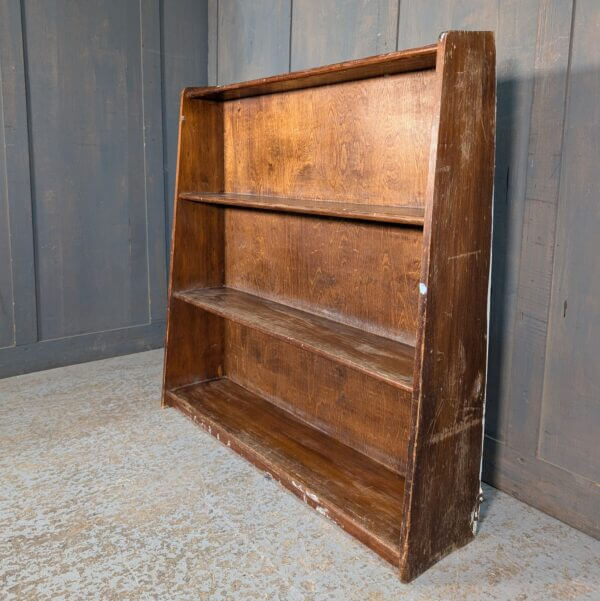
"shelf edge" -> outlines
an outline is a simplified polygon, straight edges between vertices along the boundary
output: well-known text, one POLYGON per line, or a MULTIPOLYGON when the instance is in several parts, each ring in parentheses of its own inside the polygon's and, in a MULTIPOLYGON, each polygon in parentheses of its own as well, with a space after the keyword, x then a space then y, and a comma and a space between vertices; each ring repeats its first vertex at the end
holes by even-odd
POLYGON ((424 208, 408 206, 362 205, 358 203, 347 203, 332 201, 312 199, 292 199, 306 203, 320 203, 319 206, 310 207, 299 204, 285 203, 285 197, 264 196, 274 200, 270 204, 262 200, 260 195, 244 195, 243 199, 230 195, 205 194, 190 192, 182 192, 177 196, 182 200, 228 207, 311 215, 361 221, 404 225, 422 228, 424 224, 424 208), (407 214, 403 215, 399 211, 397 215, 384 211, 394 209, 407 209, 407 214), (344 211, 339 209, 347 205, 355 206, 354 210, 344 211), (375 209, 372 213, 367 212, 370 208, 375 209), (416 214, 410 215, 411 212, 416 214))
MULTIPOLYGON (((189 293, 196 289, 191 290, 173 291, 172 296, 182 301, 193 305, 205 311, 276 338, 304 350, 320 355, 348 368, 353 369, 401 390, 413 394, 413 385, 398 379, 391 378, 364 367, 357 363, 326 351, 308 342, 304 342, 296 338, 286 336, 245 319, 234 316, 208 303, 204 303, 193 297, 189 293)), ((286 305, 266 299, 261 299, 276 304, 281 304, 285 307, 324 320, 331 321, 344 327, 361 329, 339 322, 286 305)), ((382 338, 386 337, 364 331, 367 333, 382 338)), ((407 346, 413 346, 408 344, 388 339, 407 346)))

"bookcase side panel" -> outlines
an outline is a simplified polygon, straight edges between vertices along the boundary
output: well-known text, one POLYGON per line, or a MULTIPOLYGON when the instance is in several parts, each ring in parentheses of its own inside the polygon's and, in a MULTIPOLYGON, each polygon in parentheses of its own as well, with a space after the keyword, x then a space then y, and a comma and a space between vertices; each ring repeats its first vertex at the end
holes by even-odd
POLYGON ((221 192, 223 185, 223 107, 221 103, 188 99, 184 92, 182 96, 175 202, 175 217, 173 227, 170 292, 193 287, 217 286, 223 284, 224 242, 223 211, 218 207, 192 204, 178 199, 179 192, 189 189, 202 192, 221 192))
POLYGON ((489 32, 449 32, 441 37, 437 59, 439 104, 439 122, 434 123, 424 234, 424 247, 416 354, 413 412, 413 436, 409 451, 401 552, 401 578, 408 582, 453 549, 461 546, 473 538, 478 509, 487 345, 487 321, 495 119, 495 51, 493 34, 489 32))
POLYGON ((212 317, 191 307, 183 307, 181 303, 172 297, 173 291, 196 287, 219 286, 224 282, 224 217, 222 208, 186 202, 178 198, 179 192, 187 188, 210 192, 222 191, 223 179, 223 145, 222 104, 213 102, 193 100, 188 98, 183 90, 181 103, 174 218, 173 223, 166 342, 164 388, 170 388, 210 377, 216 377, 222 354, 222 334, 219 329, 208 329, 212 317), (204 341, 206 348, 211 348, 214 357, 207 352, 194 352, 195 339, 204 341))

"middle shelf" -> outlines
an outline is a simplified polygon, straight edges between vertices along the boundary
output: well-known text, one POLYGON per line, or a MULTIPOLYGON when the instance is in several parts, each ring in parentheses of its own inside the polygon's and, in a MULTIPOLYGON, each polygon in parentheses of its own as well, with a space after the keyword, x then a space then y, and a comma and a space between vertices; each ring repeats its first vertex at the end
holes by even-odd
POLYGON ((287 342, 329 358, 404 390, 412 391, 414 352, 413 346, 381 336, 323 317, 231 288, 220 287, 216 288, 201 288, 174 292, 173 296, 214 314, 281 339, 287 342))
POLYGON ((331 217, 418 226, 423 228, 424 220, 424 208, 416 206, 382 205, 354 203, 317 199, 308 199, 262 195, 255 195, 232 193, 210 193, 182 192, 178 196, 184 200, 208 204, 275 211, 310 214, 331 217))

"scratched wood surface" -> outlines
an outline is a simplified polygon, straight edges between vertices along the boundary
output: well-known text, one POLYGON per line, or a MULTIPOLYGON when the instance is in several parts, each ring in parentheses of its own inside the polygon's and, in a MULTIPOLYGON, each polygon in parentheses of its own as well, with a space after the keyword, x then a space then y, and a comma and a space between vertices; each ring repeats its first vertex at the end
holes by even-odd
POLYGON ((414 346, 373 334, 361 329, 347 326, 341 322, 303 311, 228 287, 196 288, 172 293, 178 298, 224 318, 260 331, 325 357, 329 357, 340 363, 378 379, 408 391, 412 391, 412 370, 414 359, 414 346))
POLYGON ((230 193, 211 193, 183 192, 178 195, 184 199, 202 203, 243 208, 251 208, 279 212, 288 212, 312 215, 318 215, 359 220, 422 226, 424 221, 424 211, 423 207, 396 205, 379 205, 341 202, 319 199, 307 199, 295 197, 230 193))
POLYGON ((182 92, 163 403, 177 407, 287 487, 319 487, 319 494, 301 496, 398 567, 401 580, 410 581, 447 553, 471 540, 478 509, 483 428, 495 106, 495 61, 493 32, 450 32, 431 47, 212 89, 190 88, 182 92), (423 224, 347 219, 343 214, 359 206, 424 209, 423 224), (317 206, 338 204, 345 209, 335 216, 307 210, 309 199, 317 206), (403 499, 392 500, 388 492, 402 481, 403 499), (376 482, 371 477, 383 468, 390 471, 376 482), (279 199, 278 206, 267 206, 266 197, 279 199), (363 458, 350 461, 356 451, 363 458))
POLYGON ((495 48, 493 32, 449 32, 440 38, 437 63, 438 83, 437 105, 434 110, 434 131, 429 167, 428 194, 424 233, 424 252, 420 287, 419 322, 416 351, 413 412, 401 544, 401 576, 408 581, 449 551, 466 543, 473 537, 478 505, 486 369, 488 286, 490 261, 495 113, 495 48))
MULTIPOLYGON (((358 57, 354 49, 359 46, 364 57, 381 50, 381 44, 388 44, 389 21, 396 4, 398 12, 396 49, 430 43, 444 29, 490 29, 496 32, 497 58, 497 123, 492 290, 486 424, 485 480, 587 532, 598 533, 600 520, 600 489, 597 478, 600 465, 593 442, 585 434, 579 444, 569 447, 580 421, 585 432, 600 426, 593 399, 598 397, 599 373, 577 368, 586 364, 585 357, 575 353, 572 360, 560 349, 558 333, 565 322, 592 324, 598 321, 598 307, 588 300, 592 295, 583 265, 571 265, 564 242, 574 237, 579 226, 572 220, 561 225, 559 214, 559 187, 578 162, 571 159, 566 163, 561 157, 573 156, 578 138, 563 134, 568 81, 580 90, 582 115, 588 115, 595 102, 598 38, 587 33, 597 22, 600 6, 591 0, 575 4, 572 0, 533 0, 526 2, 502 2, 498 0, 405 0, 395 3, 346 3, 346 14, 339 16, 339 2, 324 3, 317 10, 308 2, 293 2, 291 33, 291 66, 307 68, 358 57), (565 394, 559 398, 547 384, 561 373, 565 394), (570 276, 564 281, 556 268, 564 264, 570 276), (581 408, 581 414, 564 415, 565 407, 581 408), (539 448, 551 453, 552 461, 539 454, 539 448), (346 43, 361 32, 356 46, 346 43), (569 428, 556 427, 565 418, 569 428), (543 426, 551 426, 547 441, 543 426), (581 57, 587 53, 591 58, 584 64, 581 57), (562 239, 561 227, 571 235, 562 239), (582 85, 587 76, 593 83, 582 85), (378 19, 386 14, 387 24, 378 19)), ((597 188, 599 175, 594 170, 581 171, 568 206, 586 205, 586 191, 597 188)), ((579 253, 592 256, 598 255, 598 240, 583 232, 579 253)), ((240 29, 227 33, 238 36, 237 44, 249 44, 250 38, 240 29)), ((576 332, 585 348, 589 348, 580 326, 573 326, 566 339, 576 332)), ((276 35, 267 24, 258 24, 261 35, 276 35)), ((253 73, 243 67, 239 80, 247 79, 253 73)), ((222 31, 219 36, 222 49, 228 44, 222 31)), ((594 154, 586 149, 591 162, 594 154)))
POLYGON ((269 400, 318 430, 364 454, 399 474, 404 475, 406 469, 409 433, 409 420, 411 393, 367 375, 363 371, 350 368, 338 361, 329 360, 314 352, 300 349, 256 330, 229 322, 226 337, 227 345, 225 373, 234 381, 269 400))

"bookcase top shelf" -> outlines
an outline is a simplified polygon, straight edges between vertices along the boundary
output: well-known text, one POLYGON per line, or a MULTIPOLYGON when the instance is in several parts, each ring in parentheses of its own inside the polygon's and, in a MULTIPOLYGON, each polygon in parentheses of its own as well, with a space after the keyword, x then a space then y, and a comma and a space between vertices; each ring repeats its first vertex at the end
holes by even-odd
POLYGON ((422 226, 424 221, 424 208, 416 206, 378 205, 341 202, 318 199, 309 199, 260 195, 254 195, 231 193, 209 193, 183 192, 178 196, 185 200, 209 204, 264 210, 309 214, 349 219, 422 226))
POLYGON ((216 101, 231 100, 253 96, 275 93, 369 78, 396 74, 404 72, 435 68, 438 44, 428 46, 364 58, 291 73, 221 86, 194 88, 187 88, 186 96, 191 99, 216 100, 216 101))

